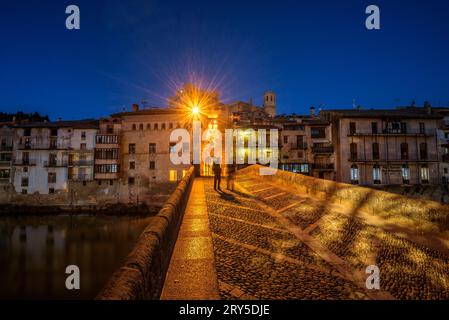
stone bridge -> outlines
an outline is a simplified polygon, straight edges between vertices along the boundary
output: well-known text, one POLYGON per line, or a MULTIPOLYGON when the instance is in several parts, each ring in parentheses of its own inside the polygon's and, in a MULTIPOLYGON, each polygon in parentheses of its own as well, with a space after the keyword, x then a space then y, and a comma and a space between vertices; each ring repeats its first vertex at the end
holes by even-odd
POLYGON ((99 295, 99 299, 348 299, 449 299, 449 208, 435 202, 415 199, 366 188, 327 181, 281 171, 272 176, 259 176, 259 166, 252 166, 240 171, 236 177, 234 192, 226 189, 226 181, 222 181, 222 191, 214 192, 212 179, 194 178, 192 169, 158 215, 156 222, 146 229, 124 266, 117 272, 99 295), (380 269, 380 290, 366 288, 367 277, 366 268, 374 264, 380 269))

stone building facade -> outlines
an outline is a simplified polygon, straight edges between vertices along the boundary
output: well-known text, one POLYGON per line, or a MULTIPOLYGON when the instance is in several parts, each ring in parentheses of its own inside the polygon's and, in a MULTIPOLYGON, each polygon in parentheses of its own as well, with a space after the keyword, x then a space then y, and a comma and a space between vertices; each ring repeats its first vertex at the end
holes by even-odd
POLYGON ((160 109, 138 110, 135 106, 133 111, 120 114, 121 122, 120 149, 121 151, 121 170, 120 175, 122 183, 126 186, 130 199, 141 197, 148 191, 159 191, 161 192, 171 185, 175 185, 186 174, 191 164, 185 165, 174 165, 170 160, 170 152, 174 145, 170 140, 170 136, 173 130, 177 128, 187 128, 188 124, 184 119, 185 115, 182 110, 175 108, 160 109))
POLYGON ((12 163, 13 157, 13 145, 14 131, 12 127, 13 123, 0 123, 0 186, 5 188, 10 186, 14 175, 12 163))
POLYGON ((321 116, 332 123, 336 156, 336 180, 341 182, 372 186, 393 185, 439 184, 441 180, 437 130, 440 125, 442 117, 422 108, 403 110, 399 109, 387 110, 331 110, 322 112, 321 116))
POLYGON ((83 167, 86 173, 93 169, 93 163, 89 166, 85 166, 86 163, 80 162, 80 155, 88 151, 87 146, 87 141, 76 144, 77 138, 81 141, 84 132, 87 140, 87 132, 89 132, 90 139, 88 148, 93 149, 92 144, 96 130, 96 121, 59 121, 57 122, 27 123, 15 125, 14 134, 14 160, 13 164, 14 172, 14 178, 13 182, 16 193, 25 194, 51 194, 59 192, 67 192, 68 188, 69 174, 69 160, 72 159, 70 166, 72 173, 77 175, 70 178, 79 178, 83 167), (86 144, 83 148, 81 144, 86 144))
MULTIPOLYGON (((129 111, 118 113, 98 120, 43 122, 0 126, 0 183, 12 185, 16 194, 68 194, 71 199, 89 198, 90 204, 102 199, 111 202, 133 203, 148 202, 154 194, 169 194, 186 173, 192 164, 193 156, 191 147, 189 164, 175 165, 170 159, 170 152, 174 150, 176 142, 170 140, 171 133, 178 128, 186 129, 193 139, 193 122, 200 121, 202 134, 207 129, 212 129, 210 136, 201 136, 201 155, 205 150, 205 146, 222 136, 222 154, 213 153, 212 157, 222 160, 223 174, 226 174, 225 157, 225 129, 239 129, 239 132, 278 129, 279 137, 277 154, 280 169, 323 179, 369 186, 408 185, 436 185, 447 182, 449 178, 449 109, 407 107, 387 110, 361 109, 323 111, 317 114, 312 106, 308 115, 277 115, 276 94, 270 91, 264 93, 262 106, 256 106, 251 102, 238 101, 228 104, 222 103, 217 92, 204 90, 187 83, 171 97, 166 108, 154 108, 140 109, 138 105, 133 105, 129 111)), ((212 175, 211 163, 203 160, 195 165, 197 174, 204 176, 212 175)), ((248 154, 249 138, 245 137, 244 149, 238 151, 248 154)), ((234 131, 232 138, 235 148, 237 138, 234 131)), ((271 148, 268 135, 266 146, 271 148)))
POLYGON ((331 123, 315 116, 313 107, 310 116, 282 116, 276 118, 276 122, 281 131, 280 137, 281 143, 280 168, 284 170, 330 180, 334 180, 335 176, 335 168, 334 164, 335 160, 331 126, 331 123))
POLYGON ((94 179, 94 163, 95 157, 96 139, 98 127, 98 121, 92 121, 92 123, 85 122, 81 125, 74 127, 73 128, 70 142, 68 158, 68 180, 76 182, 92 182, 94 179))

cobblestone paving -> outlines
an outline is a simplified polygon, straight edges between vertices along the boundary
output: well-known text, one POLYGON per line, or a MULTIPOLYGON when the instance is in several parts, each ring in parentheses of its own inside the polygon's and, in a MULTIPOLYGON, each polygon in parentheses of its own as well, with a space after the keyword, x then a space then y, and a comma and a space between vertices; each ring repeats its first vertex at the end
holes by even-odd
POLYGON ((369 225, 355 216, 348 216, 332 210, 325 201, 316 201, 264 182, 260 177, 238 176, 236 182, 237 192, 226 191, 220 194, 213 190, 212 180, 204 183, 210 227, 213 234, 215 259, 221 299, 366 299, 374 297, 360 283, 338 272, 335 266, 326 261, 308 245, 287 230, 286 225, 269 210, 277 212, 316 240, 327 250, 342 259, 352 270, 356 274, 363 274, 366 267, 375 263, 381 270, 381 289, 392 297, 399 299, 449 299, 449 260, 447 255, 413 242, 374 226, 369 225))
POLYGON ((335 253, 350 263, 356 268, 361 270, 370 264, 376 264, 380 269, 382 274, 381 279, 381 286, 395 297, 399 299, 449 299, 449 259, 440 252, 418 244, 376 227, 368 225, 357 218, 344 216, 336 214, 329 214, 324 220, 321 226, 313 231, 313 235, 326 245, 335 253))
MULTIPOLYGON (((227 242, 215 237, 214 242, 216 261, 216 266, 218 279, 228 284, 237 286, 243 289, 248 293, 259 299, 350 299, 356 290, 352 284, 333 276, 302 267, 288 262, 280 262, 267 255, 262 254, 243 248, 238 245, 227 242)), ((229 297, 226 295, 222 295, 223 300, 229 297)))

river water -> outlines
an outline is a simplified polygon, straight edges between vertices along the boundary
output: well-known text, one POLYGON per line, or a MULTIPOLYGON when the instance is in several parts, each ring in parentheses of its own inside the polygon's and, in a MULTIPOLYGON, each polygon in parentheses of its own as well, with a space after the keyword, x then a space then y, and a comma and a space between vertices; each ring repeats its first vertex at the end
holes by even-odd
POLYGON ((20 217, 0 217, 0 299, 18 298, 23 299, 91 299, 95 297, 111 276, 121 265, 143 230, 151 221, 152 217, 131 217, 79 215, 75 216, 62 215, 58 216, 20 217), (65 285, 66 277, 65 270, 68 265, 77 265, 80 270, 80 290, 67 290, 65 285))

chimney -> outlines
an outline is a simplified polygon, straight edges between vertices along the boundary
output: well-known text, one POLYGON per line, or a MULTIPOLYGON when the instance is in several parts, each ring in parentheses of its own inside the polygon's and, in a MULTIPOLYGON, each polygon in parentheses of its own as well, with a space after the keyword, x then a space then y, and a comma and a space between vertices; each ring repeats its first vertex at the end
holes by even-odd
POLYGON ((133 104, 132 107, 132 112, 138 112, 139 110, 139 105, 137 104, 133 104))
POLYGON ((310 115, 313 119, 315 116, 315 108, 316 107, 312 106, 310 108, 310 115))

